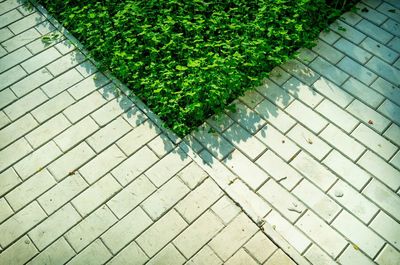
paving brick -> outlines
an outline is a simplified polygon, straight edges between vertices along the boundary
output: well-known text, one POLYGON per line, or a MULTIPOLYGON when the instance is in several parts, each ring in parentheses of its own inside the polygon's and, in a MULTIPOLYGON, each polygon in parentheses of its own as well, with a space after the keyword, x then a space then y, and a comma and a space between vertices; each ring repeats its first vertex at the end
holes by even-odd
POLYGON ((163 249, 147 263, 145 263, 151 265, 164 264, 179 265, 184 263, 185 259, 182 255, 172 244, 169 244, 163 249))
POLYGON ((356 126, 358 124, 358 120, 335 104, 328 100, 324 100, 321 104, 317 106, 316 110, 326 118, 342 129, 346 131, 348 133, 352 131, 356 126))
POLYGON ((51 119, 40 126, 31 132, 27 135, 26 134, 26 138, 33 147, 36 148, 51 139, 59 133, 66 129, 70 124, 68 120, 61 114, 60 114, 51 119))
POLYGON ((357 250, 353 247, 355 246, 349 245, 346 249, 340 256, 337 260, 341 264, 345 265, 356 264, 362 264, 369 265, 376 264, 370 260, 367 256, 358 250, 357 250))
POLYGON ((222 264, 222 261, 220 259, 211 248, 207 245, 206 245, 191 259, 185 264, 192 265, 218 265, 222 264))
POLYGON ((304 152, 300 152, 296 157, 290 164, 298 170, 308 179, 315 184, 324 191, 327 191, 330 187, 336 180, 336 176, 329 171, 322 165, 304 152))
POLYGON ((188 226, 186 223, 179 215, 175 210, 171 210, 148 229, 136 239, 136 241, 142 249, 146 252, 148 256, 152 256, 156 253, 166 244, 175 237, 188 226))
POLYGON ((191 163, 176 175, 191 189, 193 189, 197 187, 204 179, 208 177, 208 174, 195 162, 191 163))
POLYGON ((0 74, 0 78, 2 81, 2 83, 0 85, 0 90, 1 90, 7 87, 27 75, 23 68, 18 65, 0 74))
MULTIPOLYGON (((239 97, 239 98, 248 108, 252 109, 261 102, 264 98, 262 95, 255 90, 249 90, 245 92, 243 96, 239 97)), ((243 106, 243 105, 239 103, 238 105, 243 106)))
POLYGON ((115 179, 110 175, 106 175, 74 199, 73 198, 72 203, 79 213, 83 216, 85 216, 91 212, 95 209, 101 204, 107 200, 111 197, 121 189, 121 187, 115 179))
POLYGON ((353 26, 359 22, 361 19, 362 21, 362 17, 361 17, 354 12, 352 11, 348 11, 341 15, 340 19, 344 21, 348 24, 352 26, 353 26))
POLYGON ((142 207, 154 221, 157 219, 179 201, 190 191, 187 186, 182 183, 176 176, 162 186, 141 204, 142 207))
POLYGON ((32 54, 24 47, 21 48, 2 57, 1 56, 0 63, 0 72, 5 72, 3 71, 7 70, 23 61, 32 56, 32 54))
POLYGON ((240 208, 237 206, 235 204, 229 197, 225 196, 224 196, 216 202, 211 208, 216 215, 223 221, 225 225, 227 224, 240 212, 240 208))
POLYGON ((152 224, 151 220, 141 208, 137 208, 132 211, 103 234, 101 238, 114 255, 115 254, 133 239, 143 232, 144 230, 152 224))
POLYGON ((356 100, 355 100, 347 107, 347 111, 348 111, 355 116, 364 123, 365 125, 359 125, 358 127, 366 127, 364 126, 366 125, 371 128, 375 130, 380 133, 382 133, 387 126, 389 125, 390 121, 380 114, 374 110, 370 108, 360 101, 356 100))
POLYGON ((355 166, 354 162, 345 157, 335 150, 333 150, 322 162, 342 178, 359 191, 364 187, 371 177, 371 175, 356 165, 355 166))
POLYGON ((250 186, 253 190, 257 190, 270 176, 262 170, 246 157, 239 151, 235 150, 222 162, 229 168, 242 180, 250 186))
POLYGON ((21 138, 21 139, 15 142, 4 149, 0 151, 0 157, 2 158, 0 161, 0 172, 2 171, 23 157, 29 153, 32 149, 29 145, 25 139, 21 138))
POLYGON ((399 125, 400 125, 400 117, 399 115, 400 111, 400 107, 397 105, 391 102, 390 100, 386 99, 383 103, 378 109, 379 112, 383 114, 391 120, 399 125))
POLYGON ((48 34, 46 35, 55 39, 50 43, 48 43, 48 44, 42 41, 42 38, 37 39, 25 45, 30 52, 34 55, 36 55, 40 53, 49 48, 53 47, 59 42, 65 39, 65 36, 63 35, 57 35, 58 33, 54 30, 48 34))
POLYGON ((32 111, 32 115, 41 123, 42 123, 57 114, 70 105, 74 103, 74 99, 66 92, 64 92, 60 94, 49 100, 49 101, 32 111))
POLYGON ((351 77, 343 84, 342 88, 366 104, 373 108, 377 108, 382 102, 385 98, 380 94, 371 89, 356 79, 355 79, 351 77))
POLYGON ((384 79, 380 77, 379 77, 371 84, 371 88, 375 89, 377 91, 394 102, 398 104, 400 104, 400 93, 398 92, 398 88, 384 79))
MULTIPOLYGON (((1 198, 0 201, 0 223, 1 223, 9 217, 14 214, 13 210, 11 208, 8 204, 6 200, 3 198, 1 198)), ((1 225, 0 228, 1 230, 1 225)))
POLYGON ((56 76, 81 63, 82 62, 86 59, 84 55, 80 52, 74 51, 72 52, 67 54, 53 62, 48 65, 47 68, 54 76, 56 76))
POLYGON ((29 75, 20 81, 16 83, 11 86, 12 91, 19 97, 21 97, 53 78, 46 68, 43 68, 29 75))
POLYGON ((366 65, 366 67, 367 67, 378 74, 382 77, 386 79, 396 85, 400 83, 400 70, 398 70, 380 59, 379 58, 374 56, 366 65))
POLYGON ((280 249, 278 249, 272 256, 272 257, 268 259, 266 263, 263 264, 267 265, 281 264, 288 265, 295 265, 296 263, 292 260, 280 249))
POLYGON ((376 41, 368 37, 359 45, 363 48, 367 50, 374 55, 377 56, 385 61, 390 64, 391 64, 395 61, 398 56, 398 53, 387 47, 388 46, 383 45, 376 41))
MULTIPOLYGON (((340 85, 349 77, 347 73, 344 72, 335 66, 324 59, 320 57, 317 57, 310 65, 310 67, 317 71, 326 78, 338 85, 340 85)), ((344 59, 340 60, 343 61, 344 59)))
POLYGON ((59 76, 42 86, 42 90, 50 97, 53 97, 76 83, 78 83, 82 78, 82 76, 74 69, 72 69, 67 72, 66 72, 59 76))
MULTIPOLYGON (((229 112, 229 116, 235 121, 239 124, 245 129, 252 134, 256 133, 265 123, 265 121, 254 111, 243 104, 239 103, 238 103, 234 106, 236 106, 236 111, 234 112, 229 112)), ((222 121, 229 120, 224 118, 223 118, 222 121)), ((264 99, 263 96, 262 99, 264 99)), ((258 105, 258 100, 257 103, 258 105)))
POLYGON ((282 65, 280 66, 286 71, 302 81, 308 85, 310 85, 316 81, 319 77, 318 73, 315 72, 310 68, 306 66, 297 60, 293 60, 295 59, 289 61, 282 65))
POLYGON ((54 264, 63 264, 65 263, 75 255, 75 253, 65 240, 64 238, 60 238, 60 239, 56 241, 43 251, 38 254, 37 256, 27 263, 27 265, 33 265, 54 264))
POLYGON ((294 119, 293 119, 281 110, 278 107, 267 100, 265 100, 259 104, 254 110, 264 119, 273 125, 279 130, 284 133, 286 133, 295 123, 294 119))
POLYGON ((238 251, 223 264, 225 264, 229 265, 242 264, 254 265, 258 264, 245 250, 241 249, 238 251))
POLYGON ((97 110, 91 114, 92 118, 101 126, 105 125, 118 116, 125 112, 127 117, 130 117, 130 119, 136 119, 139 124, 141 121, 145 120, 144 115, 138 108, 134 106, 132 102, 126 97, 120 97, 112 100, 107 103, 97 110))
POLYGON ((146 255, 135 242, 132 242, 108 262, 107 265, 129 264, 136 265, 140 265, 144 264, 148 261, 148 257, 146 255))
POLYGON ((307 211, 299 220, 296 224, 297 226, 313 240, 333 258, 337 257, 345 247, 347 245, 347 241, 344 238, 321 219, 314 214, 309 211, 307 211))
POLYGON ((176 149, 160 160, 146 172, 146 176, 158 187, 159 187, 188 164, 192 161, 187 154, 179 148, 176 149))
POLYGON ((2 41, 9 39, 11 37, 15 35, 7 28, 3 28, 1 29, 0 30, 0 42, 4 42, 2 41))
POLYGON ((391 215, 398 220, 400 220, 400 210, 399 212, 400 198, 395 193, 385 186, 376 180, 374 178, 367 186, 363 191, 363 194, 369 198, 381 208, 387 211, 391 215))
POLYGON ((0 149, 6 146, 27 133, 28 132, 37 126, 38 124, 33 118, 30 114, 28 114, 19 119, 8 126, 0 130, 0 138, 1 140, 0 145, 0 149))
POLYGON ((76 49, 76 46, 69 40, 63 40, 61 41, 55 45, 55 47, 60 53, 64 55, 76 49))
POLYGON ((361 124, 353 131, 352 136, 367 146, 372 150, 382 157, 387 160, 396 152, 397 148, 396 146, 392 144, 381 136, 375 132, 373 130, 362 124, 361 124))
POLYGON ((343 181, 339 180, 329 191, 329 195, 340 204, 355 216, 357 217, 367 225, 370 221, 376 214, 380 209, 368 200, 361 194, 343 181), (340 197, 335 195, 339 193, 344 195, 340 197))
MULTIPOLYGON (((289 74, 280 67, 278 66, 277 66, 273 68, 269 75, 269 78, 274 82, 279 85, 281 85, 288 80, 291 76, 290 74, 289 74)), ((267 82, 269 82, 268 79, 267 82)))
POLYGON ((356 219, 356 218, 346 211, 342 211, 334 221, 331 225, 334 227, 354 244, 355 244, 369 256, 369 257, 373 258, 380 250, 383 246, 385 242, 376 234, 366 226, 356 219))
POLYGON ((5 108, 4 111, 11 120, 15 120, 28 112, 47 100, 48 99, 46 95, 39 89, 38 89, 34 91, 16 101, 12 104, 5 108))
POLYGON ((293 194, 299 198, 303 202, 311 209, 316 212, 319 216, 329 223, 331 222, 336 215, 341 209, 341 207, 310 182, 306 180, 304 180, 293 190, 293 194))
POLYGON ((268 180, 259 190, 258 193, 267 201, 272 205, 283 215, 290 221, 293 223, 298 219, 301 214, 306 208, 303 203, 297 200, 298 199, 279 185, 279 184, 272 180, 268 180))
POLYGON ((47 217, 44 211, 40 207, 37 202, 34 202, 29 205, 14 215, 0 226, 0 231, 2 235, 0 241, 0 245, 4 248, 19 237, 24 234, 28 231, 34 226, 47 217))
POLYGON ((7 117, 3 111, 0 111, 0 128, 3 128, 11 122, 9 118, 7 117))
POLYGON ((99 130, 87 139, 88 144, 98 153, 104 150, 106 147, 114 142, 129 131, 131 130, 131 126, 121 117, 115 120, 101 129, 99 130))
POLYGON ((2 109, 14 101, 18 99, 17 98, 13 92, 12 93, 11 89, 8 88, 0 92, 0 108, 2 109))
POLYGON ((101 240, 98 239, 77 255, 70 261, 66 264, 71 265, 75 265, 86 264, 88 265, 103 264, 113 256, 111 254, 101 240))
POLYGON ((272 254, 277 248, 277 246, 265 235, 260 231, 258 231, 244 246, 246 249, 258 262, 262 263, 268 258, 272 255, 272 254))
POLYGON ((245 243, 249 239, 255 234, 258 229, 245 214, 241 213, 227 226, 216 236, 212 239, 209 245, 218 255, 220 257, 225 261, 245 243), (226 244, 226 242, 231 242, 230 244, 226 244))
POLYGON ((392 123, 390 127, 385 131, 384 136, 389 139, 397 145, 400 146, 400 127, 393 123, 392 123))
POLYGON ((15 8, 19 7, 22 3, 18 2, 20 1, 10 0, 5 0, 7 1, 3 1, 0 5, 0 14, 3 14, 15 8))
POLYGON ((328 145, 322 140, 316 136, 311 132, 302 126, 298 124, 286 135, 290 138, 290 139, 294 141, 301 147, 305 150, 312 154, 313 156, 319 160, 326 156, 326 155, 331 149, 332 148, 328 145))
POLYGON ((86 143, 83 143, 66 153, 47 167, 57 181, 59 181, 66 177, 66 176, 71 174, 78 168, 83 164, 84 164, 91 158, 96 155, 95 154, 86 143))
POLYGON ((377 178, 383 182, 389 187, 395 191, 400 187, 400 172, 391 166, 385 161, 373 153, 368 150, 361 158, 357 163, 364 168, 372 174, 377 178))
MULTIPOLYGON (((116 178, 121 185, 125 186, 141 174, 159 159, 157 157, 148 147, 144 147, 127 159, 112 171, 112 175, 116 178)), ((157 172, 160 173, 162 172, 157 172)))
POLYGON ((67 204, 49 217, 36 227, 28 233, 29 236, 35 244, 38 249, 42 250, 52 242, 77 223, 81 218, 74 208, 69 204, 67 204))
POLYGON ((2 43, 3 47, 9 52, 11 52, 41 37, 40 33, 34 28, 32 28, 7 40, 2 43))
POLYGON ((323 40, 329 44, 331 45, 335 43, 340 37, 341 36, 331 30, 327 31, 324 31, 320 32, 319 38, 323 40))
POLYGON ((253 220, 260 220, 267 214, 271 211, 270 205, 253 191, 248 188, 244 183, 239 180, 235 180, 233 183, 228 186, 225 190, 234 201, 243 209, 247 209, 246 212, 253 220))
POLYGON ((400 152, 396 152, 398 153, 391 159, 390 163, 399 169, 400 169, 400 152))
POLYGON ((62 55, 54 48, 52 47, 38 54, 22 63, 21 66, 29 73, 31 73, 41 68, 56 59, 62 55))
POLYGON ((400 18, 399 18, 398 14, 395 14, 398 12, 393 13, 392 10, 395 5, 398 9, 399 8, 399 4, 397 2, 397 7, 396 4, 393 0, 391 4, 389 0, 389 3, 387 3, 383 2, 376 10, 387 16, 399 22, 400 22, 400 18))
POLYGON ((28 203, 40 195, 56 183, 54 179, 47 170, 42 170, 24 182, 5 196, 7 200, 14 210, 20 209, 28 203))
POLYGON ((391 34, 399 37, 400 35, 399 30, 400 28, 399 23, 391 19, 388 19, 389 20, 385 20, 387 21, 380 26, 383 28, 381 29, 386 31, 385 38, 386 41, 386 34, 388 39, 390 37, 392 36, 391 34), (392 33, 390 34, 388 32, 392 33))
POLYGON ((343 108, 349 104, 353 99, 353 97, 344 91, 339 87, 333 83, 323 77, 321 77, 313 84, 313 88, 343 108))
POLYGON ((68 177, 60 182, 38 198, 38 201, 47 214, 51 214, 78 194, 82 191, 88 187, 88 186, 81 176, 79 174, 75 174, 68 177))
POLYGON ((311 50, 307 48, 301 48, 297 50, 298 54, 294 56, 302 62, 307 65, 310 62, 315 59, 318 55, 311 50))
POLYGON ((326 120, 321 116, 320 115, 297 100, 293 101, 291 105, 286 108, 286 111, 315 133, 319 132, 328 124, 326 120))
MULTIPOLYGON (((293 96, 309 106, 309 107, 313 108, 319 104, 323 99, 323 97, 317 93, 314 89, 306 85, 294 77, 292 77, 282 86, 286 91, 293 95, 293 96)), ((290 104, 291 105, 294 103, 290 104)))
POLYGON ((16 186, 21 182, 20 178, 18 176, 12 168, 7 169, 9 170, 3 171, 0 175, 0 195, 1 197, 5 194, 10 190, 16 186))
MULTIPOLYGON (((357 14, 371 21, 377 25, 379 25, 383 23, 387 18, 388 17, 381 13, 374 9, 377 7, 371 8, 361 3, 358 3, 357 6, 360 10, 367 10, 367 12, 359 11, 357 11, 357 14)), ((374 1, 379 4, 380 1, 374 1)))
MULTIPOLYGON (((8 25, 21 18, 22 16, 16 9, 12 10, 10 9, 13 9, 9 6, 4 9, 1 9, 0 13, 1 12, 6 14, 1 15, 2 21, 0 24, 1 29, 2 28, 8 25), (11 10, 10 12, 6 13, 9 10, 11 10)), ((6 7, 5 6, 7 3, 2 3, 2 7, 6 7)))
POLYGON ((160 133, 160 131, 153 123, 149 122, 145 122, 139 126, 119 140, 118 139, 117 144, 126 155, 128 156, 132 154, 138 150, 149 141, 155 137, 160 133))
MULTIPOLYGON (((259 92, 270 101, 275 103, 274 104, 281 108, 285 108, 287 106, 294 100, 293 96, 270 80, 267 79, 263 85, 263 86, 258 87, 257 90, 259 92)), ((270 73, 270 78, 272 78, 271 73, 272 75, 274 70, 273 69, 270 73)), ((285 81, 291 77, 290 75, 289 75, 285 72, 288 76, 285 81)), ((283 81, 282 84, 284 83, 283 81)))
POLYGON ((330 257, 317 246, 314 243, 307 251, 304 255, 312 264, 316 264, 331 265, 338 264, 330 257))
POLYGON ((183 254, 186 258, 190 258, 194 254, 204 245, 218 233, 224 226, 220 220, 210 211, 208 211, 201 216, 191 225, 186 229, 174 240, 174 244, 183 254), (197 240, 193 240, 194 237, 197 240))
POLYGON ((92 184, 125 159, 126 157, 120 149, 115 145, 113 145, 108 148, 99 154, 92 160, 79 169, 79 171, 88 183, 92 184))
MULTIPOLYGON (((369 6, 375 9, 375 8, 379 6, 382 2, 381 0, 363 0, 363 4, 364 3, 369 6)), ((391 0, 387 0, 389 1, 391 0)))
MULTIPOLYGON (((319 55, 323 57, 333 64, 335 64, 343 58, 344 54, 325 42, 321 40, 318 40, 317 45, 312 48, 313 51, 319 54, 319 55)), ((332 44, 334 43, 329 43, 332 44)))
POLYGON ((393 35, 387 32, 381 28, 368 21, 364 19, 354 27, 369 36, 384 44, 388 42, 388 41, 392 39, 393 35))
POLYGON ((86 78, 80 82, 68 89, 68 92, 77 100, 81 99, 82 98, 101 87, 109 82, 109 79, 105 77, 102 73, 96 73, 86 78))
POLYGON ((87 117, 70 127, 59 135, 53 139, 60 148, 64 152, 70 149, 93 133, 99 128, 97 124, 89 117, 87 117))
POLYGON ((45 17, 40 14, 41 13, 35 12, 27 16, 22 19, 17 21, 7 27, 15 34, 18 34, 24 31, 41 23, 45 20, 45 17))
POLYGON ((126 214, 138 205, 156 190, 155 186, 143 175, 139 177, 129 185, 122 190, 107 202, 107 205, 113 212, 118 218, 122 218, 126 214))
POLYGON ((399 247, 400 229, 399 231, 400 226, 399 223, 394 220, 386 214, 385 213, 381 211, 371 223, 370 226, 373 229, 386 240, 399 250, 400 246, 399 247))
POLYGON ((353 60, 348 57, 344 57, 337 65, 338 67, 355 78, 361 81, 367 85, 370 85, 377 77, 377 75, 365 67, 353 60))
POLYGON ((387 265, 394 264, 400 260, 400 252, 399 252, 390 245, 388 244, 386 244, 386 245, 382 251, 379 254, 375 260, 379 265, 387 265))
POLYGON ((334 48, 335 47, 344 53, 348 56, 362 64, 365 64, 372 56, 371 54, 358 46, 347 40, 343 38, 341 38, 334 44, 334 48))
POLYGON ((256 162, 263 169, 278 182, 288 190, 292 190, 303 177, 283 160, 273 153, 273 152, 269 150, 263 154, 256 162))
POLYGON ((102 206, 75 226, 65 234, 65 237, 70 244, 76 252, 80 251, 88 245, 105 231, 118 220, 106 206, 102 206))
POLYGON ((24 236, 16 242, 11 246, 3 251, 0 255, 0 264, 9 264, 22 265, 24 264, 34 256, 38 253, 38 251, 35 247, 31 240, 26 236, 24 236))
POLYGON ((351 160, 356 161, 365 150, 365 147, 352 138, 335 126, 330 124, 321 132, 320 137, 332 145, 338 150, 351 159, 351 160))
POLYGON ((209 177, 206 181, 190 193, 182 200, 176 205, 175 209, 190 223, 194 220, 203 212, 208 208, 223 195, 222 191, 209 177))
POLYGON ((51 162, 58 157, 62 155, 62 153, 57 146, 52 142, 50 142, 45 145, 37 149, 21 160, 17 162, 14 166, 14 168, 19 175, 23 179, 27 179, 28 177, 44 168, 47 164, 51 162))
POLYGON ((398 52, 400 52, 400 45, 399 47, 400 42, 400 38, 396 37, 394 37, 390 42, 386 44, 386 46, 398 52))

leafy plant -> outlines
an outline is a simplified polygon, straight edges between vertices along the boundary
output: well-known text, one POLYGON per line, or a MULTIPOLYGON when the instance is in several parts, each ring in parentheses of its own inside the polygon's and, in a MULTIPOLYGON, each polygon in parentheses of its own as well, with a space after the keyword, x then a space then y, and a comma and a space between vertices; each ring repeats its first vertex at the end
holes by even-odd
POLYGON ((39 0, 49 11, 53 15, 81 41, 104 69, 108 69, 122 81, 180 136, 185 135, 211 115, 222 111, 234 99, 260 83, 274 67, 288 60, 299 47, 310 47, 321 30, 327 27, 328 21, 334 19, 338 14, 336 5, 329 5, 323 0, 226 0, 222 1, 206 0, 104 0, 100 1, 86 0, 39 0))

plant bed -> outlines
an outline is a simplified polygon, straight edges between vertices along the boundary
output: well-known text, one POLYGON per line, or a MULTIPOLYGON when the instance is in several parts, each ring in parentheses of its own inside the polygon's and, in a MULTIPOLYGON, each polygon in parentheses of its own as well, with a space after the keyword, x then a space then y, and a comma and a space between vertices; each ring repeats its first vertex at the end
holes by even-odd
POLYGON ((298 48, 311 46, 321 30, 328 26, 328 22, 337 17, 344 1, 311 0, 227 0, 223 1, 207 0, 148 0, 144 1, 132 0, 105 0, 101 1, 85 0, 39 0, 39 2, 75 36, 83 43, 92 56, 103 68, 109 70, 124 83, 142 100, 179 136, 183 136, 198 126, 211 115, 223 111, 232 100, 258 85, 274 67, 290 59, 298 48))

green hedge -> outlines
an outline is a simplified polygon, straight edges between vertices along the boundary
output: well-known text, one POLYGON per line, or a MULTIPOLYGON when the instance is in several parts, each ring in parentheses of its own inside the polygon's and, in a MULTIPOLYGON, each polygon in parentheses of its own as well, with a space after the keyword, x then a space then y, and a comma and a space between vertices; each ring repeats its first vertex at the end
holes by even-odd
MULTIPOLYGON (((183 136, 199 125, 212 114, 220 112, 234 99, 260 83, 274 67, 288 60, 299 47, 310 47, 321 30, 327 27, 327 23, 339 14, 323 0, 142 0, 104 0, 100 1, 86 0, 38 0, 53 15, 83 43, 97 61, 122 81, 158 115, 178 135, 183 136)), ((329 1, 333 4, 338 1, 329 1)))

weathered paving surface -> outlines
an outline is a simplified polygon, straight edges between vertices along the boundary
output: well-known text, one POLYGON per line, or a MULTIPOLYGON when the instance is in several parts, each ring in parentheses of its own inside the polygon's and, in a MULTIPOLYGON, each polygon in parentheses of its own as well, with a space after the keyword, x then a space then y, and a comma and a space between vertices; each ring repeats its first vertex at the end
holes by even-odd
POLYGON ((400 150, 400 9, 400 2, 366 0, 359 4, 358 15, 346 14, 332 25, 332 32, 321 34, 317 46, 311 50, 301 50, 299 58, 275 69, 265 85, 237 100, 238 111, 212 118, 196 132, 182 141, 163 128, 159 120, 121 84, 96 68, 73 43, 79 46, 67 32, 56 30, 57 23, 19 0, 7 0, 0 2, 0 264, 223 264, 294 264, 293 260, 301 264, 398 264, 400 257, 400 150))

